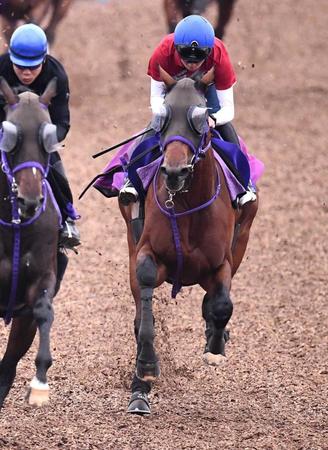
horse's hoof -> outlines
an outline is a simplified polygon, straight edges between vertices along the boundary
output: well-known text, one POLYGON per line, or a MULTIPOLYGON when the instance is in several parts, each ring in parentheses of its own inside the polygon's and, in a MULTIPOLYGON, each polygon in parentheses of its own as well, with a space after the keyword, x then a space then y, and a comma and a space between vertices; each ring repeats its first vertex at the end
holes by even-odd
POLYGON ((128 407, 127 412, 129 413, 141 415, 149 415, 151 412, 147 394, 140 391, 137 391, 132 394, 128 407))
POLYGON ((28 393, 27 400, 29 405, 39 407, 43 406, 49 403, 49 391, 30 388, 28 393))
POLYGON ((159 377, 160 373, 159 363, 158 362, 152 363, 147 363, 147 364, 137 361, 136 370, 136 376, 141 380, 147 382, 152 382, 156 380, 159 377))
POLYGON ((214 354, 210 352, 207 352, 203 354, 203 359, 206 364, 216 366, 220 366, 224 363, 226 362, 226 357, 220 354, 214 354))
POLYGON ((47 383, 43 383, 39 381, 34 377, 30 384, 30 387, 27 394, 27 401, 29 405, 39 407, 43 406, 49 403, 49 387, 47 383))

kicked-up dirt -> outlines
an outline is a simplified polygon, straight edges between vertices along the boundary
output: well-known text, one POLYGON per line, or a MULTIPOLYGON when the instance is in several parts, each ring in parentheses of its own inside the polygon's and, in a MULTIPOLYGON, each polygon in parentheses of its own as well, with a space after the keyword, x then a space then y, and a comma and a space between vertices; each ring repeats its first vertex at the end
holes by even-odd
MULTIPOLYGON (((251 149, 266 164, 266 171, 259 183, 261 198, 259 211, 253 226, 246 256, 233 282, 232 293, 234 308, 225 364, 218 369, 203 364, 204 326, 201 316, 202 290, 197 287, 185 288, 175 301, 170 299, 170 286, 166 285, 156 291, 154 305, 156 321, 156 346, 161 362, 161 376, 151 392, 152 415, 146 418, 126 414, 130 383, 134 369, 135 345, 133 331, 134 303, 129 289, 127 247, 124 224, 115 199, 107 199, 92 189, 76 205, 82 215, 80 226, 83 242, 78 255, 72 254, 62 288, 55 301, 55 318, 51 340, 54 363, 48 373, 51 392, 51 404, 41 409, 30 408, 24 401, 25 391, 34 374, 35 343, 18 367, 17 377, 0 416, 0 448, 26 450, 148 449, 161 450, 199 449, 232 450, 323 450, 328 448, 327 407, 327 286, 328 264, 327 223, 328 217, 327 194, 327 88, 328 84, 327 33, 328 8, 325 0, 319 0, 310 5, 307 0, 277 2, 273 1, 239 0, 228 28, 225 40, 237 73, 235 127, 251 149)), ((72 127, 62 154, 76 199, 85 186, 107 163, 106 155, 93 161, 91 155, 137 132, 149 121, 149 80, 146 74, 147 63, 152 50, 166 32, 161 0, 112 0, 108 2, 77 0, 60 26, 53 54, 63 62, 70 76, 72 127)), ((8 329, 1 327, 1 351, 5 349, 8 329)), ((214 9, 209 8, 207 17, 214 18, 214 9)))

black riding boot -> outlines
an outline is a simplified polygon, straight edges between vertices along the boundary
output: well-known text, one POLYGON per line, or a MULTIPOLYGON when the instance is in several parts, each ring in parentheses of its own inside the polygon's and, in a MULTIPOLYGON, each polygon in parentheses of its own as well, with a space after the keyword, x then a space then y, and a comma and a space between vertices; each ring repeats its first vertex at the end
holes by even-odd
POLYGON ((67 248, 73 248, 80 244, 80 234, 75 224, 75 220, 79 217, 78 216, 73 207, 73 196, 66 176, 62 162, 58 153, 55 152, 50 155, 50 167, 47 179, 52 189, 59 208, 62 215, 62 227, 59 239, 59 244, 67 248))
MULTIPOLYGON (((240 206, 242 206, 250 201, 256 201, 256 190, 250 179, 248 185, 249 186, 245 186, 238 171, 226 155, 225 155, 221 151, 220 156, 224 161, 231 171, 235 176, 239 182, 243 185, 245 189, 245 193, 241 195, 238 202, 240 206)), ((223 140, 237 145, 240 147, 240 144, 238 136, 231 122, 229 122, 220 126, 216 126, 215 128, 220 134, 223 140)))
POLYGON ((239 146, 240 146, 240 144, 238 136, 231 122, 227 123, 223 125, 217 126, 215 128, 220 134, 223 140, 229 142, 233 143, 239 146))

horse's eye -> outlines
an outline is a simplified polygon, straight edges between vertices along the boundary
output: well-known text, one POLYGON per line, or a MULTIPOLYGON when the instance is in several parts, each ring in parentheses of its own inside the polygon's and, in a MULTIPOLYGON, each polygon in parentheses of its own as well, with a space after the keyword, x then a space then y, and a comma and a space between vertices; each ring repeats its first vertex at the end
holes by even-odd
POLYGON ((3 120, 2 125, 0 144, 0 150, 1 150, 8 153, 12 151, 16 146, 18 141, 18 131, 17 126, 13 123, 9 121, 4 121, 3 120))

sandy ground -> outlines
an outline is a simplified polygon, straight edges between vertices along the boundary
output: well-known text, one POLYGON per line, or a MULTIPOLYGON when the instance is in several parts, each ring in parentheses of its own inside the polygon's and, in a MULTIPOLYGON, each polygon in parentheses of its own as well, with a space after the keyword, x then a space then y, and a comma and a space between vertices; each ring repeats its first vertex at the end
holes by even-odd
MULTIPOLYGON (((226 42, 237 72, 235 126, 253 152, 266 163, 266 172, 260 183, 261 206, 254 224, 246 256, 233 283, 234 314, 230 324, 231 340, 227 348, 227 361, 221 369, 205 366, 201 359, 204 342, 201 308, 202 293, 199 287, 185 288, 175 301, 170 299, 170 286, 164 285, 155 294, 156 345, 161 361, 162 373, 151 394, 152 416, 145 418, 126 415, 130 381, 134 367, 135 346, 133 332, 134 304, 129 290, 125 228, 115 199, 107 200, 93 189, 76 205, 83 217, 79 224, 84 243, 78 256, 72 255, 62 288, 55 301, 56 316, 52 334, 53 367, 48 371, 52 402, 46 408, 34 409, 24 403, 25 390, 34 373, 35 343, 18 368, 18 374, 0 417, 0 448, 25 450, 80 449, 223 449, 323 450, 328 448, 327 423, 327 212, 327 81, 327 29, 328 11, 326 0, 318 0, 309 8, 309 1, 239 0, 226 35, 226 42)), ((91 159, 92 154, 140 130, 149 120, 147 62, 153 48, 166 32, 161 2, 152 0, 115 0, 104 2, 77 0, 61 26, 53 54, 63 61, 70 76, 72 127, 63 156, 76 198, 90 179, 104 167, 108 158, 91 159)), ((5 348, 8 330, 1 326, 1 350, 5 348)), ((214 11, 210 9, 207 16, 213 19, 214 11)))

